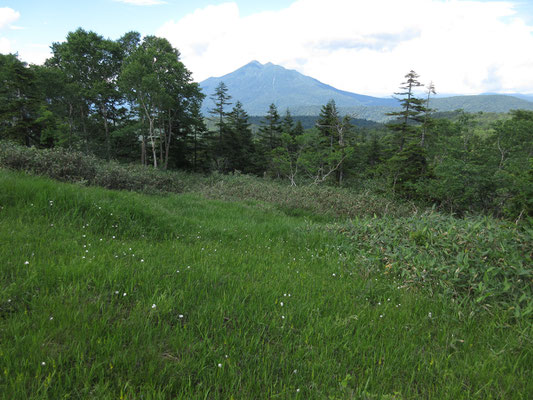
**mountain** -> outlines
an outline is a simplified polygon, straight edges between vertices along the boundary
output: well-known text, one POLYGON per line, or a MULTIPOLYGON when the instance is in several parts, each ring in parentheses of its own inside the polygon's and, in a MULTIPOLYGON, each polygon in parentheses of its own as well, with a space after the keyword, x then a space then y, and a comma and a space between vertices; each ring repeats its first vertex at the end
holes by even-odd
POLYGON ((282 114, 287 107, 295 115, 317 115, 321 107, 326 104, 329 100, 333 99, 338 107, 350 107, 357 106, 361 107, 382 106, 394 107, 398 102, 391 98, 380 98, 362 95, 340 90, 293 70, 289 70, 271 63, 263 64, 254 61, 222 77, 209 78, 199 84, 206 97, 202 110, 205 114, 214 104, 209 97, 213 94, 218 84, 223 81, 228 88, 233 102, 239 100, 250 115, 264 115, 268 111, 270 104, 274 103, 282 114))
MULTIPOLYGON (((231 73, 218 77, 213 77, 200 82, 200 87, 206 96, 202 108, 203 115, 208 115, 208 110, 213 107, 213 102, 210 98, 221 81, 225 83, 232 98, 232 102, 240 101, 249 115, 258 116, 265 115, 269 108, 270 104, 274 103, 282 115, 288 107, 293 115, 310 116, 315 116, 319 114, 322 106, 330 100, 334 100, 341 115, 350 114, 357 118, 382 122, 388 119, 385 113, 399 109, 399 102, 394 98, 381 98, 352 93, 338 89, 295 71, 271 63, 263 64, 253 61, 231 73)), ((485 95, 465 96, 438 97, 431 99, 430 107, 443 112, 462 109, 468 112, 507 112, 514 109, 533 110, 533 96, 519 95, 483 94, 485 95)))
POLYGON ((533 110, 533 102, 516 96, 496 94, 486 94, 482 95, 456 96, 445 98, 435 98, 430 101, 430 107, 442 111, 453 111, 458 109, 462 109, 467 112, 494 112, 499 113, 517 109, 533 110))

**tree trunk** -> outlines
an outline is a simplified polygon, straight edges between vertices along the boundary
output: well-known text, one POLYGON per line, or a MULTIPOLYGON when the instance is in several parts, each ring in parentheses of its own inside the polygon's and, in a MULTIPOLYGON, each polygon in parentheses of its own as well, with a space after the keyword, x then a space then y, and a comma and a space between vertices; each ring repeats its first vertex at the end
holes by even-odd
POLYGON ((106 106, 102 104, 101 108, 104 125, 105 136, 106 144, 106 155, 108 162, 111 158, 111 147, 110 140, 108 123, 107 118, 107 111, 106 106))

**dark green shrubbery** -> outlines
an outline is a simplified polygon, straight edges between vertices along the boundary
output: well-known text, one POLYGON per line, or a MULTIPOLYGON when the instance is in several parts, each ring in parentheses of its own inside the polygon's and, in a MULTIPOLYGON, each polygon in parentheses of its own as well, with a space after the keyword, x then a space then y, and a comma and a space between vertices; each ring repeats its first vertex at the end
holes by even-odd
POLYGON ((176 192, 195 192, 212 199, 261 201, 273 204, 281 210, 288 213, 303 212, 338 217, 352 217, 360 215, 378 215, 403 216, 411 214, 416 209, 412 205, 389 198, 366 184, 364 190, 352 190, 328 186, 308 185, 293 187, 281 182, 241 174, 227 175, 216 173, 207 176, 177 172, 168 172, 138 165, 127 165, 114 162, 106 162, 95 157, 60 149, 40 149, 24 147, 7 142, 0 142, 0 167, 17 170, 21 170, 63 181, 104 187, 109 189, 137 191, 151 193, 176 192))
POLYGON ((114 162, 105 162, 93 156, 74 151, 68 151, 62 148, 48 149, 42 149, 23 147, 3 140, 0 144, 0 167, 16 170, 20 170, 62 181, 104 187, 110 189, 136 191, 152 193, 159 192, 181 192, 181 186, 176 174, 137 165, 125 165, 114 162))
POLYGON ((367 270, 394 277, 400 287, 419 289, 424 288, 431 293, 442 295, 456 301, 467 299, 487 309, 497 306, 507 309, 515 317, 531 316, 533 312, 532 279, 533 230, 526 224, 517 226, 512 223, 481 216, 458 219, 438 213, 425 214, 403 218, 363 218, 340 224, 330 225, 331 229, 342 234, 348 238, 347 252, 354 256, 353 263, 367 270))

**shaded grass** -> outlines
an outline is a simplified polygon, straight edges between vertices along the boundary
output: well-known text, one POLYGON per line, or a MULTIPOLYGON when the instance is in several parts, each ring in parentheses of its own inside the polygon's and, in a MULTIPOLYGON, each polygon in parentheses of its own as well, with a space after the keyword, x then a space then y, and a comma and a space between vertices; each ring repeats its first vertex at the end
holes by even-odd
MULTIPOLYGON (((208 201, 196 195, 150 196, 63 184, 0 170, 0 398, 141 398, 154 399, 179 398, 391 398, 406 399, 429 398, 530 398, 533 393, 531 370, 531 324, 529 318, 517 318, 496 304, 489 314, 470 301, 454 301, 417 286, 398 288, 398 278, 384 274, 374 257, 372 241, 365 246, 352 225, 347 236, 338 233, 338 228, 311 221, 304 216, 290 216, 263 203, 208 201)), ((384 235, 377 225, 367 227, 367 234, 384 235)))

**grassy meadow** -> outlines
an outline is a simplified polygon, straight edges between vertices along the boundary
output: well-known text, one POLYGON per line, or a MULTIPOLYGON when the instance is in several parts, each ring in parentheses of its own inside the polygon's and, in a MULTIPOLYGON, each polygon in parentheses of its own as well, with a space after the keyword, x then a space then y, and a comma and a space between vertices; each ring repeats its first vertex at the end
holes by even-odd
POLYGON ((0 399, 521 399, 533 399, 532 272, 533 231, 529 225, 518 225, 485 217, 458 219, 441 214, 403 211, 394 217, 371 212, 345 219, 258 200, 224 201, 193 193, 151 195, 71 184, 0 169, 0 399))

